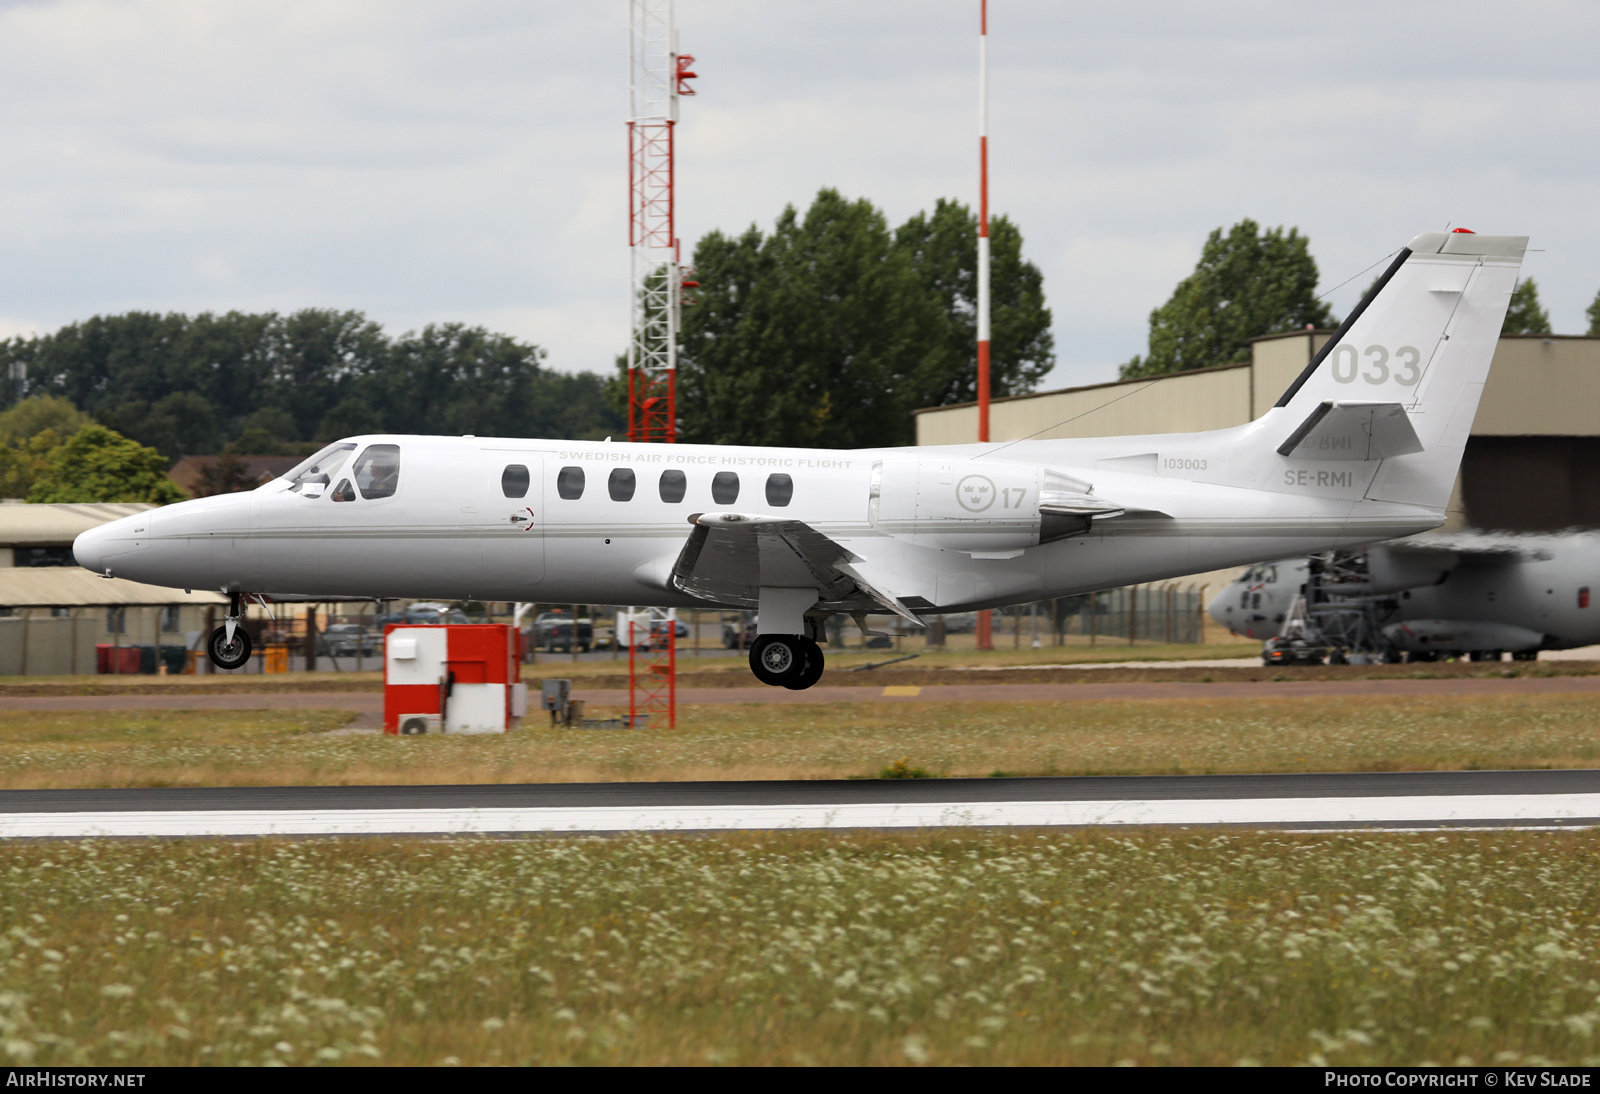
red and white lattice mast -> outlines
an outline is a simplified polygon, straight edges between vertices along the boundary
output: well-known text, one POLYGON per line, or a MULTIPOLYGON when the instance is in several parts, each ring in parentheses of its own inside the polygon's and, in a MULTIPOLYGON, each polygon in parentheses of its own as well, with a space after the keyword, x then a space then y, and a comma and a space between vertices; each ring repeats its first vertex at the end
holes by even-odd
POLYGON ((676 232, 674 138, 680 96, 695 94, 686 81, 694 78, 692 56, 678 54, 672 0, 630 0, 629 229, 631 264, 630 294, 632 317, 628 364, 628 438, 634 442, 675 442, 675 369, 683 280, 676 232))
MULTIPOLYGON (((679 96, 692 95, 692 56, 678 54, 672 0, 630 0, 629 123, 629 218, 631 335, 628 354, 628 441, 675 443, 675 365, 684 282, 675 219, 675 134, 679 96)), ((628 644, 630 689, 628 725, 675 727, 675 610, 635 609, 619 617, 618 638, 628 644)))

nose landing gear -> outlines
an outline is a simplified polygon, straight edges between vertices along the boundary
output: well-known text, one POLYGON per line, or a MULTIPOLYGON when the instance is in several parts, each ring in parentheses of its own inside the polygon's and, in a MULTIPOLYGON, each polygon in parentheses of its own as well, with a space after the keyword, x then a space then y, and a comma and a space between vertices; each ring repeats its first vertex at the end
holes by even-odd
POLYGON ((824 669, 824 655, 817 642, 804 635, 768 635, 757 637, 750 650, 750 665, 753 673, 762 683, 794 690, 804 690, 815 684, 822 676, 824 669))
POLYGON ((247 633, 239 626, 243 610, 242 594, 234 591, 230 596, 229 612, 223 625, 216 628, 209 637, 207 649, 208 657, 214 665, 226 671, 241 668, 248 660, 252 651, 251 641, 247 633))

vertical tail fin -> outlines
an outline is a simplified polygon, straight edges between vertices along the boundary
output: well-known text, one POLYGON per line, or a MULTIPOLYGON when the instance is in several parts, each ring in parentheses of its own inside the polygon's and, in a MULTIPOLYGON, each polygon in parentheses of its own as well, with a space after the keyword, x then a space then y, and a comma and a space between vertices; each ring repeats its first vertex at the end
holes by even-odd
POLYGON ((1366 491, 1366 498, 1442 509, 1447 503, 1527 245, 1527 237, 1479 235, 1460 230, 1419 234, 1398 256, 1341 327, 1277 403, 1276 417, 1297 426, 1333 408, 1360 406, 1402 408, 1415 438, 1385 451, 1375 445, 1371 456, 1384 457, 1366 491))

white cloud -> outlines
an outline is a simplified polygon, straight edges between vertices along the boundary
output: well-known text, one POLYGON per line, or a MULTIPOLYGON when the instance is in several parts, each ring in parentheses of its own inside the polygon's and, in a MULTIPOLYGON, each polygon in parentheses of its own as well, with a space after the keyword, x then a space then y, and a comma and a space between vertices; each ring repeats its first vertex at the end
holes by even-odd
MULTIPOLYGON (((552 367, 606 369, 625 341, 625 4, 539 5, 513 0, 231 0, 65 0, 0 6, 0 310, 0 334, 122 310, 361 308, 396 331, 438 321, 481 322, 548 346, 552 367)), ((1014 217, 1045 274, 1062 359, 1053 383, 1094 382, 1143 347, 1147 314, 1191 266, 1208 231, 1246 217, 1307 232, 1328 285, 1359 271, 1421 230, 1453 224, 1532 234, 1547 251, 1529 258, 1559 330, 1581 330, 1600 277, 1591 213, 1600 149, 1600 79, 1591 60, 1600 9, 1576 2, 1267 3, 1250 0, 1122 5, 1011 0, 991 11, 994 208, 1014 217)), ((687 248, 705 231, 769 224, 785 203, 805 204, 822 185, 877 201, 896 222, 943 196, 975 199, 975 2, 792 3, 678 0, 682 47, 697 56, 701 95, 682 104, 679 227, 687 248)), ((1344 310, 1366 283, 1361 277, 1332 298, 1344 310)))

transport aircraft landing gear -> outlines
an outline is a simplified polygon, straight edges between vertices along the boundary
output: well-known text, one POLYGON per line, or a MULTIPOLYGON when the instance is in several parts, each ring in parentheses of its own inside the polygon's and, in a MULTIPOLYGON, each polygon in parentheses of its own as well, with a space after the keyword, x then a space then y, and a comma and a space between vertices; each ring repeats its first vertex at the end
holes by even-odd
POLYGON ((824 656, 819 645, 809 637, 798 635, 769 635, 759 636, 753 644, 749 655, 752 672, 762 683, 794 690, 803 690, 813 685, 821 678, 824 668, 824 656))
POLYGON ((252 650, 251 639, 239 624, 242 614, 242 594, 235 592, 230 595, 229 613, 223 626, 217 627, 209 637, 207 652, 212 663, 221 669, 232 670, 242 667, 249 659, 252 650))

